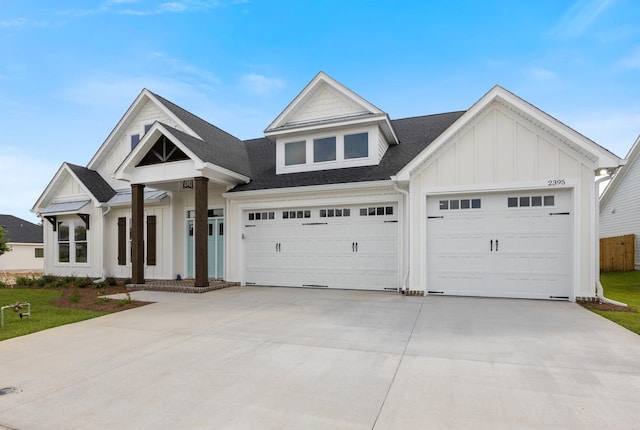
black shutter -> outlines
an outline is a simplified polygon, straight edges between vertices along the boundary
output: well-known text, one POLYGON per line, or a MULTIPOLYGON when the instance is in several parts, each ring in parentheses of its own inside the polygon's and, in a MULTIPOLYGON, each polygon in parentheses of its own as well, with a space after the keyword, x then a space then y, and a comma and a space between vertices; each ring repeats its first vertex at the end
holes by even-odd
POLYGON ((118 265, 126 265, 126 253, 127 255, 126 248, 127 250, 126 244, 127 240, 126 227, 126 217, 119 217, 117 222, 118 228, 118 265))
POLYGON ((147 266, 156 266, 156 216, 147 216, 147 241, 146 239, 147 247, 147 266))

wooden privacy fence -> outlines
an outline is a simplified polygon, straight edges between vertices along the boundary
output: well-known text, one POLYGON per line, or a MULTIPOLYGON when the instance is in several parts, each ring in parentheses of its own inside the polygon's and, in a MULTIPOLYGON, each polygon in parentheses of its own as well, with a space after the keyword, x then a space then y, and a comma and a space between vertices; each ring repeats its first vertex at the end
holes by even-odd
POLYGON ((615 271, 630 271, 634 270, 635 251, 635 234, 605 238, 600 238, 600 272, 615 271))

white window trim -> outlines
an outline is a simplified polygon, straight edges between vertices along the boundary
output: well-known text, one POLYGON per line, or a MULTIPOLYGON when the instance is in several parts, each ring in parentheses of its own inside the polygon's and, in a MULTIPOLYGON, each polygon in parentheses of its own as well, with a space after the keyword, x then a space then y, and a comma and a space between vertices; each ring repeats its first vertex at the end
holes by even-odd
POLYGON ((323 131, 316 134, 310 134, 290 136, 286 138, 279 138, 276 143, 276 156, 277 174, 281 174, 332 169, 373 165, 379 164, 379 155, 378 144, 380 132, 377 126, 370 126, 368 127, 360 127, 352 129, 344 129, 323 131), (368 156, 357 158, 344 158, 344 135, 360 134, 358 133, 368 133, 368 156), (336 159, 328 161, 314 162, 314 140, 329 137, 336 137, 336 159), (285 144, 301 141, 306 142, 306 162, 301 164, 285 165, 285 144))
POLYGON ((67 243, 69 244, 69 262, 60 262, 59 259, 59 239, 58 241, 59 228, 56 228, 55 237, 54 259, 55 257, 54 267, 62 267, 77 266, 86 267, 90 266, 91 257, 90 252, 91 252, 90 241, 90 230, 86 229, 86 240, 85 240, 87 247, 87 262, 76 262, 76 254, 75 227, 77 222, 83 222, 78 219, 59 219, 55 222, 69 222, 69 239, 67 243))

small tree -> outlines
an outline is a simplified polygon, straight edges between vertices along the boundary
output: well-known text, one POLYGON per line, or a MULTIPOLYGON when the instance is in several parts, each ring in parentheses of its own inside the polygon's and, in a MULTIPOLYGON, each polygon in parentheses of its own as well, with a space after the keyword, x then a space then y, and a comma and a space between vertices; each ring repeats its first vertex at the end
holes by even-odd
POLYGON ((8 245, 7 243, 8 239, 6 238, 4 229, 1 225, 0 228, 0 255, 2 255, 7 252, 11 251, 11 249, 8 245))

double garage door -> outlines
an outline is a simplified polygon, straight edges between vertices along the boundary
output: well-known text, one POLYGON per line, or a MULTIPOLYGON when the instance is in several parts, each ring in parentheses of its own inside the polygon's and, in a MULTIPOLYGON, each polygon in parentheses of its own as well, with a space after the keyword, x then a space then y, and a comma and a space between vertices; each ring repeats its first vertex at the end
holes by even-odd
POLYGON ((516 192, 463 196, 440 196, 427 198, 427 291, 432 294, 552 299, 569 299, 571 294, 572 248, 572 229, 573 223, 571 191, 554 189, 535 192, 516 192))
POLYGON ((398 285, 398 226, 397 203, 328 206, 308 208, 288 208, 243 212, 243 236, 245 279, 246 285, 258 285, 377 290, 396 290, 398 285))

